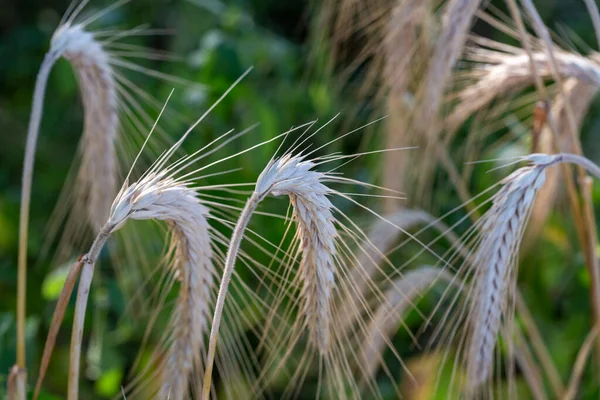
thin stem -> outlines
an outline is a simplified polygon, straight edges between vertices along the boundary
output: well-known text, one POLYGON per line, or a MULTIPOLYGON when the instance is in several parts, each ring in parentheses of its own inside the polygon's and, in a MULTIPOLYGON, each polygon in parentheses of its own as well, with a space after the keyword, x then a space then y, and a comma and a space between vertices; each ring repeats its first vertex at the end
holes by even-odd
POLYGON ((577 165, 581 167, 594 176, 598 179, 600 179, 600 167, 585 157, 575 154, 565 153, 561 153, 557 155, 557 161, 560 162, 572 163, 577 165))
POLYGON ((206 365, 202 395, 202 400, 209 400, 211 384, 212 373, 216 349, 216 343, 225 300, 237 257, 243 236, 252 214, 261 200, 257 192, 254 192, 247 202, 239 218, 232 236, 228 250, 221 283, 215 308, 211 330, 206 365))
POLYGON ((566 394, 564 395, 563 400, 571 400, 575 398, 580 385, 579 385, 585 366, 593 345, 594 341, 598 335, 600 327, 596 324, 587 336, 578 353, 566 394))
POLYGON ((522 297, 521 293, 517 289, 515 299, 515 304, 518 314, 522 321, 526 332, 528 335, 540 365, 544 371, 554 392, 554 397, 558 398, 564 393, 565 389, 559 373, 553 361, 550 353, 545 343, 525 302, 522 297))
POLYGON ((105 226, 101 231, 94 241, 90 250, 83 258, 82 261, 84 263, 81 275, 76 302, 71 341, 68 386, 68 400, 78 400, 78 388, 80 367, 81 349, 87 303, 95 265, 101 250, 109 236, 112 228, 111 226, 105 226))
POLYGON ((71 267, 69 271, 55 309, 46 341, 33 397, 33 400, 37 399, 46 373, 60 327, 62 323, 67 306, 83 263, 78 260, 71 267))
POLYGON ((37 140, 39 132, 39 128, 43 112, 43 105, 48 77, 52 67, 59 56, 55 53, 50 51, 46 55, 38 73, 35 86, 32 108, 28 130, 25 155, 23 169, 21 195, 20 210, 19 233, 18 268, 17 307, 17 366, 22 369, 26 369, 26 344, 25 335, 26 307, 27 253, 28 230, 31 190, 37 140))

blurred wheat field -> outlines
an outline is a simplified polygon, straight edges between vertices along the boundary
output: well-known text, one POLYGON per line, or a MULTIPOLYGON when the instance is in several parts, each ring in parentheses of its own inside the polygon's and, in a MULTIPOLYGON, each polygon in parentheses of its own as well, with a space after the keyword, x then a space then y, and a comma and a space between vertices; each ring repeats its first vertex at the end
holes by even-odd
POLYGON ((591 399, 600 396, 600 268, 596 213, 599 200, 600 154, 595 141, 600 80, 600 14, 595 0, 437 0, 334 0, 303 2, 200 0, 165 1, 129 0, 24 0, 3 5, 0 44, 1 92, 0 291, 0 396, 12 399, 313 399, 427 399, 456 398, 591 399))

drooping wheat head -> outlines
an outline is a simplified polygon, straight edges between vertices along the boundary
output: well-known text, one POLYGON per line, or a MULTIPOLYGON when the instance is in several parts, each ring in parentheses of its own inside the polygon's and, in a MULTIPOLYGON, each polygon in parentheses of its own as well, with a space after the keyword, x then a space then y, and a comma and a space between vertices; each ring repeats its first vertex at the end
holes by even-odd
POLYGON ((464 283, 470 278, 470 284, 464 285, 463 301, 457 309, 454 321, 449 321, 443 329, 451 340, 457 334, 460 338, 458 344, 459 360, 463 362, 466 370, 466 376, 464 390, 472 394, 481 391, 484 384, 490 382, 498 341, 499 335, 506 335, 508 356, 511 361, 514 356, 512 342, 514 324, 513 320, 518 260, 518 256, 525 229, 536 197, 544 184, 548 168, 559 163, 573 163, 581 166, 597 177, 599 168, 584 158, 570 154, 547 155, 543 154, 534 154, 521 158, 531 164, 517 170, 500 182, 501 188, 492 198, 492 206, 476 224, 477 233, 473 237, 476 247, 472 255, 466 259, 456 273, 464 283))

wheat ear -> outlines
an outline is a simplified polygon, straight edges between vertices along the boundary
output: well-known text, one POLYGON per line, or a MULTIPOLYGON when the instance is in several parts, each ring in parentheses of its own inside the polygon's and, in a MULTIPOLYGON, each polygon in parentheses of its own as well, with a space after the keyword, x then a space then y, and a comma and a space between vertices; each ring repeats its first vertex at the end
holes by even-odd
POLYGON ((218 332, 226 295, 244 233, 251 217, 260 202, 268 195, 288 195, 294 207, 294 217, 297 222, 302 254, 301 271, 304 282, 303 292, 304 314, 310 335, 320 352, 326 352, 328 348, 331 319, 331 296, 335 279, 334 261, 336 232, 331 211, 332 205, 327 196, 331 191, 321 182, 326 174, 311 170, 316 163, 305 160, 303 156, 286 155, 269 163, 258 178, 254 192, 248 200, 238 220, 230 242, 212 324, 204 381, 203 399, 208 399, 210 392, 210 385, 218 332))
POLYGON ((117 161, 115 146, 119 126, 118 117, 118 102, 116 88, 109 56, 102 46, 90 32, 86 32, 81 25, 72 25, 66 24, 57 30, 52 39, 52 47, 71 63, 78 80, 85 114, 83 134, 80 145, 81 161, 76 180, 76 201, 84 203, 86 217, 94 232, 98 232, 106 220, 113 199, 117 191, 117 161))
POLYGON ((472 391, 488 379, 492 363, 495 346, 500 329, 503 316, 508 317, 509 300, 514 291, 517 256, 525 227, 535 198, 545 181, 546 169, 550 166, 564 162, 577 164, 600 178, 600 168, 586 159, 576 155, 563 153, 555 155, 534 154, 523 158, 532 164, 516 171, 501 182, 503 187, 494 197, 492 206, 483 217, 481 228, 483 238, 479 244, 473 259, 473 264, 476 268, 474 285, 469 316, 471 334, 467 342, 467 385, 472 391))
MULTIPOLYGON (((208 209, 199 202, 194 191, 162 173, 149 173, 141 180, 129 186, 123 187, 113 203, 108 220, 88 254, 84 257, 85 263, 82 275, 86 274, 87 264, 89 277, 86 282, 90 280, 99 251, 108 237, 125 224, 128 219, 146 220, 151 219, 167 221, 171 229, 176 250, 174 267, 181 284, 180 293, 172 319, 173 333, 165 367, 162 373, 161 398, 183 399, 188 397, 188 387, 194 373, 200 373, 199 364, 209 317, 209 295, 213 287, 213 276, 212 253, 207 221, 208 209)), ((77 399, 78 366, 85 305, 90 286, 80 286, 76 308, 76 315, 81 319, 76 330, 75 325, 73 342, 79 349, 72 347, 69 399, 77 399), (80 301, 82 311, 78 313, 80 301)))

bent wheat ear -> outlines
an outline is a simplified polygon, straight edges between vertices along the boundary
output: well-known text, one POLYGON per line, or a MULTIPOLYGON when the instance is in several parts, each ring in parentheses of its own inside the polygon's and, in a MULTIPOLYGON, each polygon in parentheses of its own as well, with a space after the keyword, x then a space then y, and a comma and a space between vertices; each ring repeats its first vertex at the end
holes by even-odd
POLYGON ((487 379, 492 363, 494 349, 500 328, 502 315, 506 312, 510 294, 514 289, 514 277, 518 252, 525 225, 536 195, 545 182, 545 166, 532 166, 520 169, 504 180, 502 189, 494 198, 492 207, 483 218, 482 232, 484 237, 476 253, 474 265, 478 266, 475 278, 476 282, 469 317, 471 324, 472 335, 470 339, 467 362, 467 382, 474 387, 479 385, 487 379))
POLYGON ((494 351, 503 322, 507 325, 507 334, 510 338, 516 283, 517 258, 525 227, 537 194, 544 185, 547 168, 558 163, 574 163, 586 169, 596 177, 600 177, 600 168, 585 158, 571 154, 546 155, 542 154, 533 154, 522 159, 531 163, 526 167, 520 168, 501 182, 502 187, 492 200, 492 206, 478 223, 480 240, 472 259, 465 261, 472 267, 473 281, 469 288, 467 322, 465 326, 465 357, 467 377, 466 387, 468 391, 475 391, 489 379, 493 363, 494 351))
POLYGON ((171 319, 170 328, 172 337, 168 338, 169 348, 162 370, 160 398, 183 399, 190 397, 188 391, 193 377, 201 373, 201 357, 204 347, 204 340, 210 317, 211 294, 213 289, 215 272, 212 260, 212 253, 208 222, 208 208, 201 204, 194 191, 170 178, 165 178, 160 174, 150 174, 142 180, 121 191, 114 204, 107 224, 119 227, 128 219, 144 220, 151 219, 167 221, 172 234, 172 239, 175 252, 173 268, 180 285, 178 300, 171 319))
POLYGON ((304 301, 304 315, 312 338, 321 353, 327 351, 329 342, 331 295, 335 279, 333 257, 335 253, 334 241, 337 236, 331 212, 332 205, 326 196, 330 190, 320 182, 325 174, 310 170, 315 166, 314 162, 304 160, 303 156, 286 155, 269 163, 258 178, 255 190, 243 209, 233 234, 228 251, 212 324, 202 399, 208 399, 210 392, 210 383, 216 348, 216 340, 227 291, 243 235, 251 217, 260 202, 268 195, 289 195, 294 207, 294 216, 298 224, 298 234, 302 243, 302 253, 301 272, 304 279, 303 297, 304 301))
MULTIPOLYGON (((201 372, 200 360, 210 313, 210 296, 214 282, 214 272, 208 225, 207 221, 208 209, 197 199, 195 191, 161 173, 149 173, 141 180, 129 186, 123 186, 111 208, 109 217, 102 230, 103 239, 100 243, 100 248, 108 237, 120 228, 130 219, 144 220, 151 219, 167 221, 173 235, 173 244, 176 248, 173 268, 180 283, 180 293, 171 321, 172 337, 168 339, 169 345, 168 355, 161 368, 161 380, 160 397, 178 399, 189 398, 188 390, 193 377, 201 372)), ((70 398, 77 399, 78 369, 72 371, 70 383, 70 398)), ((99 253, 99 248, 88 254, 87 264, 93 266, 99 253)), ((71 355, 74 363, 78 362, 80 350, 71 355)))
POLYGON ((28 131, 23 170, 21 196, 19 256, 18 334, 18 365, 24 366, 24 333, 26 265, 30 199, 36 148, 44 101, 46 84, 51 69, 57 59, 63 56, 72 61, 81 84, 81 91, 86 111, 83 146, 83 164, 77 179, 81 190, 77 195, 79 207, 83 207, 87 203, 87 210, 97 233, 106 217, 116 190, 114 144, 118 123, 116 112, 116 94, 112 72, 102 47, 95 41, 91 35, 79 27, 60 26, 53 37, 50 50, 47 54, 38 74, 33 100, 33 104, 28 131))
POLYGON ((50 51, 61 55, 71 63, 78 80, 85 112, 84 128, 80 146, 81 164, 76 178, 75 209, 84 207, 87 220, 95 232, 99 232, 108 215, 109 210, 117 190, 117 161, 115 146, 119 125, 117 93, 112 68, 109 61, 109 56, 91 33, 84 31, 83 26, 66 24, 60 27, 53 36, 50 51))

